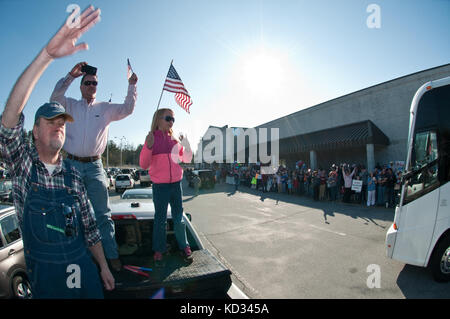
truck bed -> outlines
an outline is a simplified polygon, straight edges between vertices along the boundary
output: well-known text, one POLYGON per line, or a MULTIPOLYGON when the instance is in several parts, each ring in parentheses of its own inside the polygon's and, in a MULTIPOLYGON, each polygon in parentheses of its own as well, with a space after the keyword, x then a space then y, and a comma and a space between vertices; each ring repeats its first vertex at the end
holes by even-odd
POLYGON ((225 298, 227 292, 231 285, 231 271, 229 270, 206 249, 193 251, 193 262, 189 264, 184 260, 182 256, 176 253, 172 253, 164 256, 165 266, 160 268, 155 267, 151 255, 143 256, 135 255, 125 256, 121 256, 122 265, 130 265, 151 268, 153 271, 145 271, 150 277, 146 277, 124 269, 119 272, 113 273, 116 281, 116 288, 111 292, 105 291, 105 298, 132 298, 147 299, 151 298, 162 288, 164 288, 164 298, 199 298, 203 299, 218 298, 225 298))

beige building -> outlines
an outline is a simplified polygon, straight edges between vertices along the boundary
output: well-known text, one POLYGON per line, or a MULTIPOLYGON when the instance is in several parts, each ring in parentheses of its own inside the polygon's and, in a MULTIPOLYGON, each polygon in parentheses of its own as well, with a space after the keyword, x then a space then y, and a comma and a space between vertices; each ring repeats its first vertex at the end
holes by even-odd
MULTIPOLYGON (((280 163, 292 168, 298 160, 302 160, 311 168, 328 168, 334 163, 361 164, 372 170, 377 164, 386 164, 392 161, 404 161, 406 157, 406 152, 409 122, 409 113, 411 102, 415 93, 420 86, 426 82, 450 76, 450 63, 441 66, 418 72, 392 80, 345 95, 257 126, 256 131, 262 128, 279 128, 279 157, 280 163)), ((203 150, 213 139, 209 137, 200 143, 203 150)), ((211 126, 208 130, 213 128, 224 131, 227 127, 218 128, 211 126)))

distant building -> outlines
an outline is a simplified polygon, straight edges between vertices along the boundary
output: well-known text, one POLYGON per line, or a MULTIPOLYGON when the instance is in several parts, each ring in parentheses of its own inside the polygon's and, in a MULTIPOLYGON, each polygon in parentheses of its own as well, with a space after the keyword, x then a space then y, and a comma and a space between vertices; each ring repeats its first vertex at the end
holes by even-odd
MULTIPOLYGON (((420 86, 426 82, 450 76, 450 63, 441 66, 418 72, 392 80, 348 94, 260 125, 255 128, 257 132, 261 128, 279 128, 279 157, 280 163, 295 168, 295 163, 300 160, 304 161, 308 167, 317 168, 321 167, 328 168, 334 163, 362 164, 371 170, 378 164, 387 164, 392 161, 405 161, 407 143, 411 102, 415 93, 420 86)), ((212 140, 204 140, 202 150, 212 140)), ((227 126, 218 129, 225 130, 227 126)))

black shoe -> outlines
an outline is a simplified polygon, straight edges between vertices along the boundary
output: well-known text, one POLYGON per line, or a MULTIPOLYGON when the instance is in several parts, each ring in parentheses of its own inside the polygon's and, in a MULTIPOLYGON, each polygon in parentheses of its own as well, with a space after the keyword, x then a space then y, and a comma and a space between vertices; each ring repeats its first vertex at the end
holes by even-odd
POLYGON ((161 268, 165 266, 165 262, 163 261, 163 257, 162 253, 156 251, 153 257, 155 267, 160 268, 161 268))

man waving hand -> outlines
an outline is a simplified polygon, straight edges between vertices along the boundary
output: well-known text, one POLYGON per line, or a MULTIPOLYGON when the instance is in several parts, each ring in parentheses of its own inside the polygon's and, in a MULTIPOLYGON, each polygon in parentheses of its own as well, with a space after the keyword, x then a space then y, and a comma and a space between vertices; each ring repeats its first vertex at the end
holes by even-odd
POLYGON ((73 117, 68 114, 60 104, 55 102, 45 104, 38 108, 34 118, 33 135, 34 144, 29 144, 24 131, 24 116, 22 112, 38 80, 52 61, 88 48, 87 43, 76 44, 77 40, 100 19, 100 10, 89 7, 80 16, 80 23, 78 27, 70 27, 74 12, 18 79, 8 99, 1 118, 0 133, 0 151, 11 172, 13 185, 13 198, 23 237, 25 258, 34 298, 103 298, 103 291, 98 272, 87 249, 89 249, 100 268, 100 275, 106 290, 114 289, 114 279, 107 264, 91 207, 86 195, 86 190, 78 172, 71 164, 62 159, 60 152, 65 140, 66 123, 73 121, 73 117), (75 287, 68 287, 68 277, 73 266, 80 276, 80 284, 75 287))

